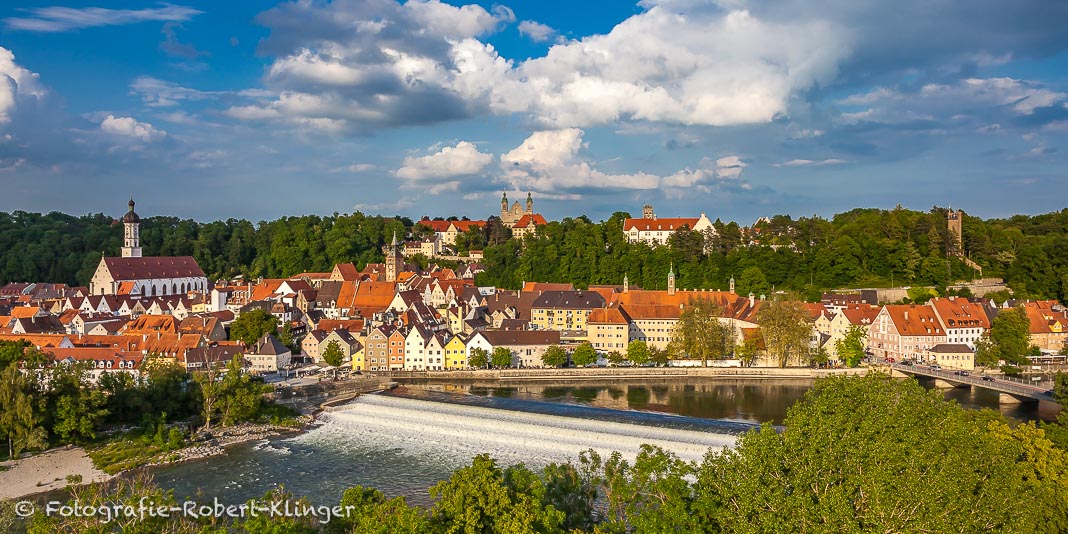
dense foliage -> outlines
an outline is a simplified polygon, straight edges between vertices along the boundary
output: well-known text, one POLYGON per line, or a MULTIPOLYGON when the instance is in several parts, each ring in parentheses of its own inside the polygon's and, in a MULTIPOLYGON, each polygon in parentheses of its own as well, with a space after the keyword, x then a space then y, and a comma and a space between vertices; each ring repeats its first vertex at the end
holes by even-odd
MULTIPOLYGON (((943 207, 921 212, 897 208, 892 210, 856 209, 830 218, 775 216, 748 232, 736 223, 715 222, 716 235, 679 231, 665 248, 625 242, 621 228, 628 213, 618 212, 599 224, 583 216, 550 223, 524 244, 508 237, 508 231, 494 219, 483 229, 474 228, 459 239, 462 248, 484 248, 486 272, 479 279, 480 284, 516 288, 524 281, 572 282, 581 287, 593 284, 620 284, 627 274, 632 285, 652 289, 665 289, 668 269, 674 262, 679 288, 726 289, 733 275, 740 295, 768 293, 772 288, 798 291, 810 298, 827 288, 899 285, 943 285, 952 280, 971 278, 976 273, 956 257, 943 207)), ((398 237, 414 230, 410 219, 355 214, 291 217, 256 224, 234 219, 205 223, 168 217, 144 217, 140 234, 145 255, 193 255, 209 277, 237 275, 281 277, 308 271, 328 271, 337 262, 355 262, 358 267, 383 260, 382 249, 396 230, 398 237)), ((20 212, 0 213, 0 281, 47 281, 86 285, 102 254, 116 254, 121 243, 121 226, 102 214, 75 217, 58 213, 42 214, 20 212)), ((966 215, 963 220, 963 253, 983 267, 983 276, 1005 277, 1019 297, 1068 299, 1068 211, 988 220, 966 215)))
MULTIPOLYGON (((23 451, 44 448, 50 445, 101 443, 101 430, 134 427, 134 431, 118 440, 137 442, 162 451, 173 449, 175 440, 167 426, 170 421, 185 421, 210 427, 213 421, 229 425, 245 421, 274 422, 292 415, 289 410, 269 403, 263 395, 270 389, 241 371, 242 363, 237 357, 226 367, 191 373, 172 360, 150 356, 141 363, 140 378, 123 371, 102 373, 96 382, 90 381, 90 364, 45 364, 47 358, 43 353, 24 342, 0 341, 0 440, 6 442, 0 455, 16 457, 23 451)), ((102 453, 104 458, 126 465, 136 451, 142 464, 150 458, 145 456, 145 448, 122 443, 102 453)))
MULTIPOLYGON (((656 447, 645 446, 632 462, 616 453, 603 457, 591 450, 581 455, 578 463, 552 464, 538 472, 521 465, 503 467, 483 454, 430 490, 434 503, 426 509, 408 505, 403 498, 388 499, 378 490, 356 487, 346 490, 339 500, 351 513, 321 526, 311 519, 258 518, 225 522, 185 518, 167 525, 153 518, 124 526, 134 531, 195 532, 208 526, 252 532, 471 532, 547 533, 584 532, 1062 532, 1068 529, 1068 458, 1032 424, 1010 425, 994 411, 968 411, 911 381, 894 381, 883 375, 821 380, 788 414, 782 432, 768 425, 741 436, 735 448, 709 452, 702 462, 690 463, 656 447)), ((97 485, 75 491, 82 504, 109 501, 134 503, 141 494, 163 504, 174 498, 135 478, 107 492, 97 485)), ((84 518, 35 517, 28 522, 30 532, 85 530, 100 526, 84 518)), ((23 527, 7 508, 0 507, 0 523, 23 527)), ((295 498, 282 489, 265 494, 261 502, 295 498)))

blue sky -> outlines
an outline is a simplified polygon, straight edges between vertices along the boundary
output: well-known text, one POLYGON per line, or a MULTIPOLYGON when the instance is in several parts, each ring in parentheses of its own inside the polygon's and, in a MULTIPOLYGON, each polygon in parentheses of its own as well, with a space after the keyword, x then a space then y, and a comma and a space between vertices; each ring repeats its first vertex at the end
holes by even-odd
POLYGON ((909 0, 875 3, 846 0, 643 0, 639 2, 465 2, 357 0, 289 2, 21 2, 0 10, 0 210, 120 213, 132 193, 143 216, 162 214, 206 220, 340 212, 485 217, 496 212, 502 190, 517 199, 532 190, 538 211, 552 219, 585 214, 596 220, 651 202, 660 216, 707 215, 748 224, 762 215, 827 215, 857 207, 952 205, 986 218, 1058 210, 1066 207, 1065 143, 1068 131, 1068 3, 1043 0, 909 0))

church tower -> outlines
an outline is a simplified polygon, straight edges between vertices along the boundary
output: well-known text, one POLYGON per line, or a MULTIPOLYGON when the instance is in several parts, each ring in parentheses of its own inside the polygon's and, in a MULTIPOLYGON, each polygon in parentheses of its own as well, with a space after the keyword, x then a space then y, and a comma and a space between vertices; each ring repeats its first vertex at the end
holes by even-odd
POLYGON ((502 221, 506 221, 508 214, 508 202, 506 192, 502 193, 501 206, 501 214, 500 214, 502 221))
POLYGON ((396 239, 396 233, 394 230, 392 241, 386 252, 385 262, 386 282, 395 282, 399 274, 403 268, 403 255, 396 239))
POLYGON ((735 294, 735 280, 733 276, 729 279, 729 290, 731 294, 735 294))
POLYGON ((675 280, 675 274, 673 270, 673 262, 669 271, 668 278, 668 290, 667 288, 668 295, 674 295, 676 291, 675 280))
POLYGON ((132 196, 128 204, 129 208, 128 212, 123 216, 122 220, 124 227, 124 245, 121 249, 121 258, 133 257, 138 258, 142 257, 142 250, 139 244, 139 227, 140 219, 134 210, 135 203, 132 196))
POLYGON ((526 201, 526 214, 531 215, 533 215, 533 202, 532 197, 530 192, 528 190, 528 195, 526 201))
POLYGON ((623 287, 622 292, 625 293, 629 293, 629 280, 627 275, 625 274, 623 282, 623 287))

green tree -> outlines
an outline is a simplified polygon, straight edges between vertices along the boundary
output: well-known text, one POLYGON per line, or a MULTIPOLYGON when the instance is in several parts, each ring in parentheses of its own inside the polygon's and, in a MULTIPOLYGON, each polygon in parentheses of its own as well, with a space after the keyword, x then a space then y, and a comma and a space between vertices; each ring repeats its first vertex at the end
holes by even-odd
POLYGON ((770 358, 781 368, 787 367, 791 359, 802 365, 807 354, 811 331, 811 327, 806 320, 807 314, 799 301, 794 300, 766 301, 758 314, 757 321, 760 325, 762 337, 770 358))
POLYGON ((763 339, 758 335, 747 337, 737 348, 735 353, 740 362, 743 367, 751 367, 760 357, 763 352, 763 339))
POLYGON ((558 345, 553 345, 546 349, 542 356, 542 361, 545 366, 552 367, 559 367, 567 363, 567 353, 563 348, 558 345))
MULTIPOLYGON (((998 414, 967 411, 936 392, 927 392, 914 381, 894 381, 883 375, 874 374, 861 378, 835 378, 818 381, 803 401, 790 408, 781 433, 768 424, 743 436, 735 447, 705 460, 696 477, 694 513, 706 524, 717 524, 732 530, 751 532, 780 531, 785 524, 793 531, 858 532, 862 531, 915 532, 1045 531, 1048 524, 1060 524, 1064 506, 1040 510, 1032 506, 1033 494, 1054 495, 1065 481, 1062 469, 1043 481, 1029 475, 1034 469, 1020 440, 1007 438, 997 424, 998 414)), ((1031 436, 1036 445, 1049 442, 1031 436)))
POLYGON ((744 269, 741 273, 738 280, 737 286, 739 294, 746 295, 751 293, 757 295, 770 293, 771 285, 764 273, 759 267, 753 266, 744 269))
POLYGON ((300 352, 294 343, 295 339, 292 330, 292 322, 287 321, 278 332, 278 340, 283 344, 295 352, 300 352))
POLYGON ((606 356, 607 361, 614 365, 618 365, 622 363, 626 359, 624 354, 618 351, 610 351, 606 356))
POLYGON ((88 367, 84 364, 60 364, 49 368, 47 403, 49 412, 52 417, 52 433, 65 443, 83 443, 96 437, 97 428, 107 414, 105 398, 102 391, 90 384, 88 378, 88 367))
POLYGON ((522 466, 518 466, 502 470, 486 455, 475 456, 471 465, 457 470, 448 481, 443 481, 431 488, 431 495, 437 500, 430 513, 431 521, 437 532, 491 533, 539 533, 562 532, 561 527, 565 519, 564 513, 542 502, 545 494, 544 486, 538 477, 522 466))
POLYGON ((230 332, 230 338, 236 340, 240 340, 247 346, 251 346, 268 333, 273 334, 277 333, 278 319, 263 310, 255 309, 243 313, 231 323, 230 332))
POLYGON ((475 368, 485 368, 489 363, 489 355, 485 349, 475 347, 471 350, 468 359, 468 365, 475 368))
POLYGON ((334 378, 336 378, 337 367, 341 365, 344 358, 344 354, 339 344, 335 341, 331 341, 323 350, 321 356, 325 363, 334 367, 334 378))
POLYGON ((513 360, 512 351, 504 347, 495 347, 490 356, 490 362, 494 368, 502 368, 510 366, 513 360))
POLYGON ((596 351, 589 342, 584 342, 575 349, 572 355, 572 360, 575 366, 582 367, 594 364, 598 359, 596 351))
POLYGON ((998 358, 1012 364, 1023 364, 1027 362, 1026 355, 1030 346, 1029 336, 1030 322, 1025 311, 1021 306, 1010 310, 1001 310, 992 322, 989 334, 989 340, 994 345, 998 358))
POLYGON ((639 340, 633 340, 629 342, 627 349, 627 359, 635 365, 641 366, 649 362, 651 358, 651 352, 646 342, 639 340))
POLYGON ((8 458, 17 459, 23 450, 46 447, 46 431, 41 425, 37 415, 35 395, 28 380, 16 365, 9 365, 0 372, 0 435, 6 436, 8 444, 8 458))
POLYGON ((668 351, 674 359, 701 359, 702 366, 706 366, 709 359, 721 358, 728 352, 727 345, 733 342, 733 333, 730 327, 719 321, 720 310, 711 301, 703 299, 690 299, 674 328, 672 340, 669 344, 668 351))
POLYGON ((669 354, 667 350, 655 347, 650 347, 650 360, 654 365, 659 366, 666 366, 669 362, 669 354))
POLYGON ((867 328, 859 325, 851 325, 843 338, 835 341, 835 348, 839 360, 843 362, 849 367, 857 367, 863 359, 865 355, 865 348, 867 332, 867 328))

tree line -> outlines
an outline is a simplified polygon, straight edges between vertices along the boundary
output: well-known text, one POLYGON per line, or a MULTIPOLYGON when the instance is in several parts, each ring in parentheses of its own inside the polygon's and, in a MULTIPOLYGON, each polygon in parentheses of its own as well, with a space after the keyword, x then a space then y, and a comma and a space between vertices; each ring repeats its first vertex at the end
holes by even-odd
MULTIPOLYGON (((230 520, 145 517, 123 526, 132 531, 197 532, 235 530, 253 533, 491 532, 528 533, 599 532, 683 532, 706 533, 811 532, 1059 532, 1068 531, 1068 456, 1032 423, 1013 425, 993 410, 966 410, 915 383, 876 375, 820 379, 802 401, 790 408, 781 431, 768 424, 741 435, 733 448, 709 451, 702 461, 689 463, 662 449, 645 445, 633 461, 615 453, 603 457, 590 449, 574 461, 535 469, 522 465, 503 466, 482 454, 430 489, 432 503, 426 507, 411 506, 403 497, 389 498, 378 490, 358 486, 345 490, 338 503, 347 512, 325 524, 313 518, 258 517, 230 520)), ((80 505, 136 503, 146 495, 157 504, 175 501, 174 496, 137 477, 110 486, 95 485, 73 491, 80 505)), ((13 532, 37 533, 100 529, 99 518, 35 516, 25 521, 14 517, 12 505, 0 506, 0 523, 13 532)), ((286 500, 312 504, 279 488, 252 502, 262 504, 286 500)))
MULTIPOLYGON (((676 231, 665 248, 626 242, 622 229, 628 213, 619 211, 598 224, 583 216, 555 221, 538 229, 538 236, 520 243, 496 217, 458 237, 458 249, 484 249, 486 271, 477 279, 480 284, 518 289, 523 281, 570 282, 582 288, 594 284, 621 284, 625 275, 633 286, 664 290, 668 269, 674 264, 679 288, 727 289, 729 278, 735 277, 739 294, 770 294, 773 288, 797 291, 810 300, 826 289, 846 287, 878 287, 891 285, 940 286, 979 274, 957 257, 959 252, 982 267, 984 276, 1004 277, 1018 297, 1068 299, 1068 210, 1039 215, 987 220, 964 214, 961 251, 948 231, 946 208, 934 207, 926 212, 897 208, 891 210, 856 209, 827 218, 777 215, 746 229, 735 222, 714 221, 715 232, 676 231)), ((396 235, 424 236, 429 230, 404 217, 372 216, 359 213, 287 217, 255 223, 240 218, 205 223, 171 217, 149 217, 142 219, 141 236, 144 255, 191 255, 211 278, 239 275, 277 277, 330 270, 335 263, 354 262, 358 267, 383 260, 382 248, 396 235)), ((20 212, 0 213, 0 281, 44 281, 86 285, 102 254, 117 255, 122 236, 121 224, 101 213, 77 217, 56 212, 45 214, 20 212)))

